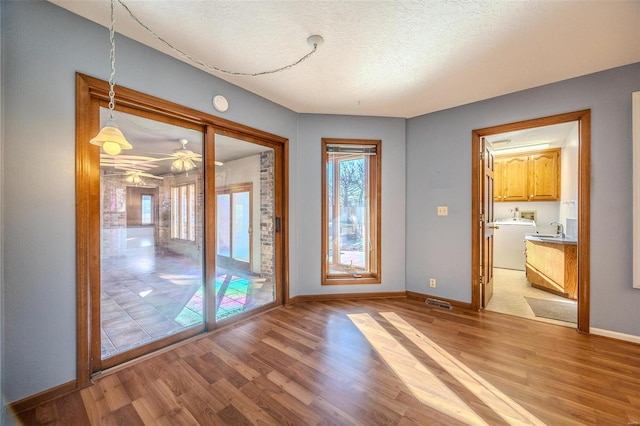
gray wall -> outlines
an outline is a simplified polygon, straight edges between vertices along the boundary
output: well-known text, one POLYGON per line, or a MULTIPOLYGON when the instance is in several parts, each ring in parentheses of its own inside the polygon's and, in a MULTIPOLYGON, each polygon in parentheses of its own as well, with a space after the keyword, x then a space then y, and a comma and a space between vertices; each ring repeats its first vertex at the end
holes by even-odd
POLYGON ((297 169, 298 192, 301 222, 298 227, 296 264, 299 272, 299 280, 291 292, 292 296, 313 294, 405 291, 405 277, 404 269, 405 197, 405 120, 397 118, 334 116, 305 114, 299 116, 299 129, 297 169), (337 286, 339 285, 321 286, 321 209, 322 205, 321 188, 321 138, 378 139, 382 141, 382 284, 337 286))
POLYGON ((407 210, 406 289, 466 302, 471 302, 471 216, 471 131, 475 129, 584 109, 592 110, 591 226, 591 327, 640 337, 640 291, 632 289, 632 158, 631 93, 640 90, 640 63, 610 70, 410 119, 407 124, 407 210), (436 205, 449 205, 449 217, 436 217, 436 205), (426 284, 429 277, 438 278, 438 287, 432 291, 426 284))
MULTIPOLYGON (((2 1, 2 35, 4 154, 3 160, 4 268, 3 296, 4 300, 4 394, 6 401, 12 402, 75 379, 76 350, 75 259, 75 71, 107 79, 109 72, 108 30, 47 2, 8 2, 2 1)), ((216 115, 211 103, 214 94, 224 94, 231 105, 224 118, 289 138, 291 147, 291 168, 296 169, 296 145, 297 114, 160 53, 117 35, 117 84, 216 115)), ((296 192, 291 192, 292 235, 296 234, 296 192)), ((290 270, 291 282, 297 281, 297 271, 290 270)), ((291 187, 295 189, 295 172, 291 179, 291 187)))

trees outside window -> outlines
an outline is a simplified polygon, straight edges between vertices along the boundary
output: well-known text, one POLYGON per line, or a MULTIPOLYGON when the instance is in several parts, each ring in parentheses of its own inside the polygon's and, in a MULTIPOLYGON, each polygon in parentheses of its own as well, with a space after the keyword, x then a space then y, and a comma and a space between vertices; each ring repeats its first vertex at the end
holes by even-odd
POLYGON ((380 230, 381 146, 380 141, 323 139, 323 249, 322 280, 323 284, 339 284, 380 283, 380 230))

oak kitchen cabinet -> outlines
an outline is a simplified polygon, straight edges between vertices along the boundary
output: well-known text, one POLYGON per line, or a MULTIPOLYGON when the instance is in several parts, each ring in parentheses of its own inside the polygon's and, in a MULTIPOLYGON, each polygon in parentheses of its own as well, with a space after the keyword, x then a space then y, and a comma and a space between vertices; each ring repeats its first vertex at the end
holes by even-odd
POLYGON ((494 201, 558 201, 560 197, 560 148, 555 148, 513 155, 496 155, 494 166, 494 201))
POLYGON ((532 287, 547 291, 576 301, 578 288, 577 275, 577 241, 564 239, 543 239, 533 236, 526 236, 526 276, 532 287))

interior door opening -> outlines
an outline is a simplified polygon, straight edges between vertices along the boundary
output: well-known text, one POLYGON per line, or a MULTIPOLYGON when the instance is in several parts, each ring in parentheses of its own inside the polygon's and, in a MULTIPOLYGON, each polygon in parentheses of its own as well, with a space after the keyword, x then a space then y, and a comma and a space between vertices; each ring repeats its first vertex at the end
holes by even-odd
POLYGON ((472 306, 477 309, 489 309, 522 316, 540 318, 560 316, 554 319, 570 318, 572 308, 578 331, 589 332, 589 258, 589 176, 590 110, 475 130, 472 134, 473 151, 484 155, 475 155, 472 165, 474 194, 472 201, 472 217, 474 233, 472 237, 472 306), (492 192, 487 191, 488 168, 497 185, 492 192), (518 307, 504 308, 499 305, 510 298, 518 301, 518 307), (513 176, 517 176, 507 186, 495 176, 513 176), (552 134, 562 135, 561 142, 553 141, 552 134), (493 155, 486 152, 485 143, 493 147, 493 155), (557 172, 558 182, 547 179, 557 172), (515 249, 504 246, 513 239, 515 249), (562 174, 560 167, 564 167, 568 173, 562 174), (551 146, 540 146, 551 141, 551 146), (510 174, 504 171, 511 166, 510 174), (492 300, 493 291, 498 297, 492 300))
POLYGON ((495 169, 495 187, 492 209, 495 221, 493 228, 493 264, 492 283, 493 297, 482 306, 487 310, 574 327, 577 320, 577 263, 575 259, 577 235, 578 163, 578 149, 579 141, 578 122, 574 121, 493 135, 484 138, 493 146, 495 169), (551 243, 540 242, 530 236, 551 237, 563 234, 567 237, 563 241, 555 240, 551 243), (563 274, 557 273, 561 267, 563 274))

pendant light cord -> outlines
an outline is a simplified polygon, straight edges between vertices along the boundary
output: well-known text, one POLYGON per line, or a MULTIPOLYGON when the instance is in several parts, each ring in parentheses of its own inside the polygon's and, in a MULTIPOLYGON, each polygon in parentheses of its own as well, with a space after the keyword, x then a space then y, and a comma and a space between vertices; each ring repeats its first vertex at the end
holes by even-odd
MULTIPOLYGON (((229 71, 213 66, 207 64, 198 59, 193 57, 174 46, 142 22, 129 8, 122 0, 117 0, 120 5, 128 12, 132 19, 149 32, 158 40, 164 44, 176 53, 192 62, 209 70, 231 75, 240 76, 251 76, 253 77, 281 72, 289 69, 301 63, 307 59, 317 51, 318 44, 314 43, 311 51, 296 61, 290 64, 271 70, 252 73, 239 72, 229 71)), ((111 0, 112 4, 112 23, 113 21, 113 4, 114 0, 111 0)))
POLYGON ((110 42, 111 46, 110 51, 110 62, 111 70, 109 80, 109 103, 108 105, 109 109, 110 117, 113 121, 114 117, 113 113, 115 106, 115 92, 114 88, 115 84, 115 34, 114 29, 115 17, 114 10, 115 4, 114 0, 111 0, 111 19, 109 28, 110 36, 110 42))

